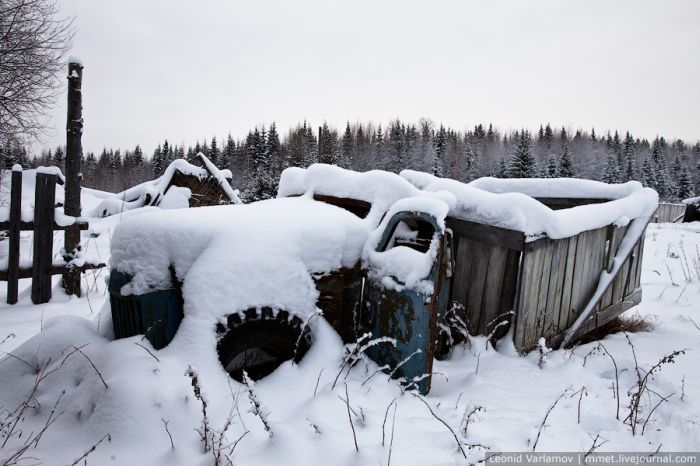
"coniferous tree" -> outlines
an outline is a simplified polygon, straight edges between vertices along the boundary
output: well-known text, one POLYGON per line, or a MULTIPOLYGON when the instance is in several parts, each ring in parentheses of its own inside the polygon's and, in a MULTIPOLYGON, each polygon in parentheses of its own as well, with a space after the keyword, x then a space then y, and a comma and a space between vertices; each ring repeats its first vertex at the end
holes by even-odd
MULTIPOLYGON (((275 122, 272 122, 267 134, 266 147, 268 163, 272 166, 280 159, 281 155, 282 148, 275 122)), ((271 174, 275 179, 276 175, 271 172, 271 174)))
POLYGON ((382 164, 381 162, 384 160, 384 134, 381 125, 379 125, 373 138, 374 140, 372 146, 372 154, 371 167, 376 169, 377 168, 381 168, 382 164))
POLYGON ((333 164, 337 164, 338 160, 338 141, 337 132, 329 127, 325 121, 321 128, 319 143, 319 152, 318 159, 319 163, 333 164))
POLYGON ((161 176, 164 172, 165 168, 165 161, 163 155, 163 150, 160 144, 159 144, 154 151, 152 158, 152 164, 153 174, 156 178, 161 176))
POLYGON ((312 164, 318 162, 318 142, 314 133, 314 132, 309 125, 308 127, 305 120, 303 128, 304 128, 304 159, 303 166, 307 167, 312 164))
POLYGON ((693 196, 693 187, 689 172, 687 167, 683 166, 680 171, 676 187, 676 196, 678 200, 683 200, 689 198, 693 196))
POLYGON ((432 175, 439 177, 443 177, 443 164, 447 147, 447 133, 443 125, 441 125, 434 138, 434 154, 432 170, 432 175))
POLYGON ((349 122, 347 122, 345 131, 342 138, 341 145, 341 149, 340 166, 346 168, 350 168, 352 165, 353 157, 353 153, 355 149, 355 143, 353 133, 349 122))
POLYGON ((65 155, 62 147, 58 146, 55 151, 53 160, 52 165, 56 166, 57 167, 62 171, 64 171, 65 155))
POLYGON ((625 137, 623 149, 623 158, 624 162, 623 177, 623 181, 628 181, 637 179, 636 172, 635 143, 632 137, 628 131, 625 137))
POLYGON ((509 176, 515 178, 529 178, 534 176, 535 160, 532 151, 531 139, 529 133, 523 129, 517 138, 516 147, 510 162, 509 171, 509 176))
POLYGON ((652 144, 651 165, 651 169, 655 179, 653 185, 651 185, 657 192, 662 199, 669 195, 668 177, 669 178, 665 160, 665 158, 662 153, 662 146, 661 141, 658 136, 652 144))
POLYGON ((464 168, 461 175, 462 180, 468 181, 474 179, 474 173, 477 167, 476 155, 472 146, 471 142, 465 135, 464 145, 463 164, 464 168))
POLYGON ((654 188, 656 183, 656 177, 649 159, 645 159, 642 165, 641 181, 644 186, 654 188))
POLYGON ((620 181, 617 159, 614 154, 610 154, 607 159, 603 172, 601 179, 605 182, 610 184, 619 183, 620 181))
POLYGON ((541 178, 553 178, 557 177, 557 163, 555 157, 550 157, 546 164, 542 164, 538 176, 541 178))
POLYGON ((562 151, 561 157, 560 157, 557 169, 557 176, 561 177, 570 178, 575 176, 575 172, 572 160, 569 154, 569 149, 568 144, 565 144, 562 151))
POLYGON ((220 160, 221 156, 220 150, 219 150, 216 137, 214 136, 211 141, 211 145, 210 146, 207 154, 206 154, 209 159, 215 166, 219 166, 221 164, 220 160))
POLYGON ((498 166, 494 174, 495 178, 506 178, 508 175, 508 167, 507 165, 505 156, 504 156, 499 159, 499 161, 498 166))

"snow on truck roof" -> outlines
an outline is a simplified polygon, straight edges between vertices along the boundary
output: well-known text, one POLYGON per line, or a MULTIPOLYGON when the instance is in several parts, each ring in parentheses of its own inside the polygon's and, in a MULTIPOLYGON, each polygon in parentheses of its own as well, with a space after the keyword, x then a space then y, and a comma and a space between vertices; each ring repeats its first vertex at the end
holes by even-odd
POLYGON ((658 205, 658 194, 636 182, 614 185, 589 180, 571 179, 506 179, 482 178, 467 184, 417 171, 403 170, 400 175, 377 170, 361 173, 323 164, 315 164, 306 169, 289 168, 282 173, 278 197, 308 193, 356 199, 371 203, 375 215, 381 216, 395 201, 407 197, 433 196, 442 199, 449 207, 449 215, 474 222, 520 231, 531 239, 545 235, 554 239, 573 236, 584 231, 598 228, 611 224, 625 224, 635 218, 651 216, 658 205), (605 202, 557 210, 553 210, 533 197, 560 197, 610 200, 605 202))
POLYGON ((170 266, 174 268, 178 280, 182 281, 186 315, 222 317, 251 308, 268 306, 280 310, 287 310, 303 317, 315 312, 318 295, 312 275, 355 265, 360 258, 370 229, 366 222, 343 209, 303 197, 274 199, 246 205, 202 207, 195 209, 158 211, 125 219, 116 227, 112 240, 111 268, 133 276, 132 281, 121 289, 122 294, 142 294, 153 290, 171 288, 170 266))

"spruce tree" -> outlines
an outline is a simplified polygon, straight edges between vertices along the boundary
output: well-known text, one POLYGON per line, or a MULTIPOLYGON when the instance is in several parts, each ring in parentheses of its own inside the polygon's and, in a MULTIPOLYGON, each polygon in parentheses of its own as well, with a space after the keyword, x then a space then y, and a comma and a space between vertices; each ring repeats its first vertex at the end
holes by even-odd
POLYGON ((635 141, 632 137, 628 131, 626 135, 623 148, 623 158, 624 162, 623 177, 623 181, 629 181, 637 179, 636 170, 635 145, 635 141))
POLYGON ((405 168, 405 162, 404 131, 399 120, 391 123, 389 130, 388 141, 391 159, 389 164, 391 165, 385 168, 398 172, 405 168))
POLYGON ((645 159, 642 165, 641 181, 643 185, 649 187, 654 188, 656 184, 656 177, 649 159, 645 159))
POLYGON ((534 176, 535 160, 532 151, 531 139, 529 133, 523 129, 520 133, 517 140, 516 147, 510 162, 509 171, 509 176, 513 178, 529 178, 534 176))
MULTIPOLYGON (((441 125, 434 138, 434 154, 432 172, 433 176, 443 177, 443 162, 447 147, 447 133, 443 125, 441 125)), ((482 127, 480 131, 484 131, 482 127)))
POLYGON ((53 165, 57 167, 62 171, 64 171, 65 155, 62 147, 58 146, 55 151, 53 161, 53 165))
POLYGON ((352 130, 349 122, 346 122, 346 128, 342 140, 341 145, 341 149, 340 166, 344 168, 350 168, 352 165, 353 155, 355 144, 352 130))
POLYGON ((614 154, 610 154, 607 159, 603 172, 601 179, 606 183, 615 184, 620 182, 620 180, 617 159, 614 154))
POLYGON ((658 192, 660 199, 665 199, 669 193, 669 183, 668 181, 669 177, 664 156, 662 152, 662 146, 661 141, 657 135, 652 144, 651 165, 651 169, 655 179, 653 185, 650 185, 658 192))
POLYGON ((161 145, 159 144, 154 151, 152 158, 152 163, 153 175, 157 178, 161 176, 164 172, 165 168, 164 164, 163 153, 161 145))
POLYGON ((575 172, 572 160, 569 154, 569 149, 568 144, 565 144, 563 148, 562 153, 559 159, 557 170, 558 176, 568 178, 575 177, 575 172))
POLYGON ((494 174, 495 178, 507 178, 508 176, 508 167, 506 161, 506 157, 502 156, 499 160, 497 168, 494 174))
POLYGON ((466 181, 468 181, 474 178, 474 173, 476 170, 476 161, 477 157, 470 140, 465 136, 464 144, 463 165, 464 168, 462 174, 461 178, 466 181))
MULTIPOLYGON (((277 163, 281 157, 282 147, 280 140, 279 135, 277 131, 275 122, 273 122, 270 127, 267 136, 266 144, 267 160, 271 167, 277 163)), ((274 174, 272 174, 274 179, 275 178, 274 174)))
POLYGON ((680 171, 678 178, 676 189, 676 196, 678 200, 683 200, 688 198, 693 197, 693 187, 689 171, 688 171, 687 167, 683 166, 680 171))
POLYGON ((212 138, 208 153, 206 154, 209 159, 217 168, 220 164, 220 150, 219 150, 216 137, 212 137, 212 138))

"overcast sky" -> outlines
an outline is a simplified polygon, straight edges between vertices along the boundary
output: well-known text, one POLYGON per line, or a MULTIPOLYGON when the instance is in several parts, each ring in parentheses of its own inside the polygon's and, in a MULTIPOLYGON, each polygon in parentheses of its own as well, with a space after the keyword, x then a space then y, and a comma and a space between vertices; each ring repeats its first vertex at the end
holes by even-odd
MULTIPOLYGON (((177 144, 230 134, 241 139, 252 126, 275 122, 282 131, 306 118, 315 126, 324 120, 341 129, 347 120, 385 122, 397 117, 414 122, 423 116, 461 130, 479 122, 492 122, 501 129, 537 128, 543 121, 573 129, 627 129, 641 137, 679 137, 694 141, 700 139, 700 0, 600 0, 575 2, 560 0, 457 1, 301 0, 290 1, 158 0, 59 0, 64 14, 75 17, 77 31, 72 52, 84 61, 84 150, 99 151, 103 146, 129 148, 139 144, 149 153, 164 137, 177 144)), ((54 127, 45 142, 54 145, 65 142, 65 95, 51 114, 54 127)))

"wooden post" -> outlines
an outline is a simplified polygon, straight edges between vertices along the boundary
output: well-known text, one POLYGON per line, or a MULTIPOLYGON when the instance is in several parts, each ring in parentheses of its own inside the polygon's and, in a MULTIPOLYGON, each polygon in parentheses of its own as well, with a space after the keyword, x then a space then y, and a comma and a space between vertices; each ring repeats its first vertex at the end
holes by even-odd
MULTIPOLYGON (((81 140, 83 124, 82 117, 82 97, 81 90, 83 66, 79 63, 71 62, 68 68, 68 104, 66 133, 67 137, 65 167, 65 194, 64 211, 66 215, 77 217, 81 216, 80 186, 81 182, 81 157, 82 151, 81 140)), ((74 251, 80 248, 80 229, 65 229, 64 244, 65 253, 64 260, 69 263, 74 257, 74 251)), ((81 296, 80 272, 75 270, 62 274, 62 284, 67 294, 81 296)))
POLYGON ((32 273, 32 289, 31 296, 33 304, 40 304, 48 302, 51 297, 51 272, 53 253, 53 228, 55 216, 55 197, 56 175, 51 175, 44 173, 36 173, 34 224, 33 258, 32 273))
POLYGON ((15 304, 18 299, 19 261, 20 253, 20 233, 21 211, 22 173, 21 167, 16 166, 12 168, 11 189, 10 212, 9 220, 10 228, 8 232, 9 236, 8 267, 7 304, 15 304))

